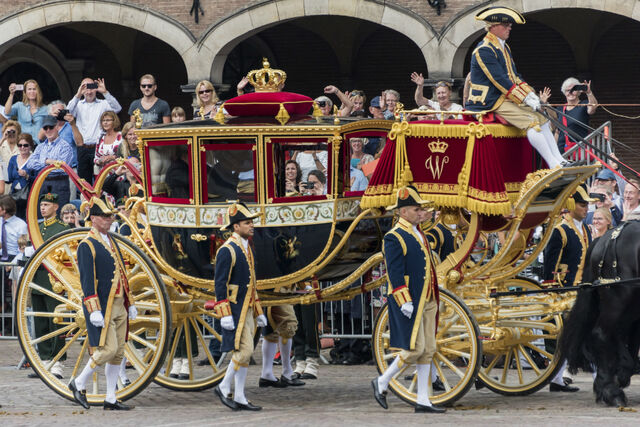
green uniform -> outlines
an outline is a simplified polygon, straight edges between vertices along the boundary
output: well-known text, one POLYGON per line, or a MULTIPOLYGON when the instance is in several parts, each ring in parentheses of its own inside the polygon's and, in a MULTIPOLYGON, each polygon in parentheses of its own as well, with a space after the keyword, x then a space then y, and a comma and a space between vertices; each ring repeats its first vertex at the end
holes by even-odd
MULTIPOLYGON (((43 360, 51 360, 64 346, 64 341, 63 337, 55 337, 37 344, 39 356, 43 360)), ((51 297, 45 295, 35 290, 32 295, 32 306, 34 311, 39 312, 53 312, 61 302, 51 297)), ((55 235, 70 228, 70 227, 55 217, 48 220, 42 221, 39 225, 39 229, 42 236, 45 241, 55 235)), ((54 318, 36 317, 34 320, 36 337, 44 336, 60 327, 53 322, 54 318)), ((33 282, 42 287, 48 290, 52 290, 52 287, 48 272, 43 266, 39 267, 34 276, 33 282)), ((63 355, 59 360, 65 360, 67 355, 63 355)))

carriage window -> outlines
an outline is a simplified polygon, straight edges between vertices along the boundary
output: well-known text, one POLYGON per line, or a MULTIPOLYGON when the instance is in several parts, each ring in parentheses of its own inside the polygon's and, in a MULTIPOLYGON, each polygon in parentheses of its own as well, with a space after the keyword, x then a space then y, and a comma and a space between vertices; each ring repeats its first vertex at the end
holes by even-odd
POLYGON ((273 144, 273 156, 274 176, 272 193, 276 197, 325 196, 329 190, 329 181, 327 175, 329 160, 329 147, 327 143, 321 142, 288 142, 273 144))
POLYGON ((163 145, 150 143, 148 148, 149 168, 148 173, 150 177, 151 189, 151 195, 155 198, 165 198, 172 199, 173 202, 188 203, 193 197, 191 183, 191 171, 190 148, 185 141, 180 143, 160 143, 163 145))
POLYGON ((345 148, 343 155, 344 172, 344 192, 346 196, 352 196, 360 194, 365 191, 377 165, 379 157, 385 145, 385 132, 360 132, 345 137, 346 141, 345 148))
POLYGON ((222 141, 212 141, 212 144, 204 144, 205 151, 202 155, 202 172, 206 171, 206 184, 203 189, 203 200, 207 203, 223 203, 229 200, 238 200, 249 203, 256 202, 255 144, 255 140, 235 140, 231 143, 226 144, 222 141))

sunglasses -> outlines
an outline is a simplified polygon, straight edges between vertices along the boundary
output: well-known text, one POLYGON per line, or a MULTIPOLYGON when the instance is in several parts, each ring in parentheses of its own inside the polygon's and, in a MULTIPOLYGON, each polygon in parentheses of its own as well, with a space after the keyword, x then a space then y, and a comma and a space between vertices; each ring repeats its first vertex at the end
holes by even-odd
POLYGON ((17 132, 15 130, 11 129, 12 130, 8 130, 4 133, 8 135, 13 135, 17 132))
POLYGON ((54 126, 52 126, 46 125, 48 126, 43 126, 43 130, 48 131, 54 129, 54 126))
POLYGON ((17 146, 21 148, 30 147, 30 145, 28 144, 17 144, 17 146))
POLYGON ((205 90, 201 90, 197 93, 201 94, 210 93, 214 90, 210 89, 203 89, 205 90))
POLYGON ((320 107, 325 107, 327 105, 326 101, 317 101, 317 105, 320 107))
POLYGON ((153 84, 141 84, 140 87, 143 88, 151 88, 155 85, 153 84))

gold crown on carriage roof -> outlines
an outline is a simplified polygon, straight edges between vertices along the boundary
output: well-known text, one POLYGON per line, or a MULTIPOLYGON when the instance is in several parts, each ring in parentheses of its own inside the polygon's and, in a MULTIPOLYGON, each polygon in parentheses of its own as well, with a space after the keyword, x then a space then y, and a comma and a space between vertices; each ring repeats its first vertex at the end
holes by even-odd
POLYGON ((437 140, 433 141, 431 141, 428 145, 428 146, 432 153, 444 153, 447 149, 449 144, 443 141, 437 140))
POLYGON ((271 69, 268 59, 263 57, 263 68, 258 70, 252 70, 247 75, 250 84, 254 87, 256 92, 278 92, 285 81, 287 77, 285 72, 283 70, 271 69))

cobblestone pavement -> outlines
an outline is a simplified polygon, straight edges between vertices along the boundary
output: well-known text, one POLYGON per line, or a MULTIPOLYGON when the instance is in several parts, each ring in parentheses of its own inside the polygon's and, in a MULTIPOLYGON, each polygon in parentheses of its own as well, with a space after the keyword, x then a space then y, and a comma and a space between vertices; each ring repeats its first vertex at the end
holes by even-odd
MULTIPOLYGON (((493 425, 506 422, 518 425, 638 425, 640 414, 632 409, 625 411, 596 405, 591 389, 591 378, 589 374, 578 374, 575 383, 581 390, 576 393, 550 393, 547 388, 532 395, 521 397, 506 397, 487 390, 472 390, 443 415, 414 415, 412 408, 395 397, 389 397, 390 411, 383 411, 373 398, 369 380, 377 374, 374 366, 321 366, 321 377, 301 388, 275 389, 259 389, 256 384, 260 373, 258 366, 252 366, 249 373, 246 394, 253 403, 264 406, 264 410, 257 413, 234 413, 222 406, 211 390, 200 392, 175 392, 153 384, 137 396, 126 402, 137 406, 135 410, 125 413, 104 412, 99 406, 86 411, 54 393, 39 380, 26 378, 29 371, 15 369, 22 355, 18 342, 1 340, 0 348, 0 426, 75 425, 97 426, 115 423, 137 426, 163 426, 240 425, 253 422, 268 423, 272 425, 391 425, 395 423, 401 425, 493 425)), ((640 409, 640 377, 636 376, 626 390, 631 407, 640 409)))

